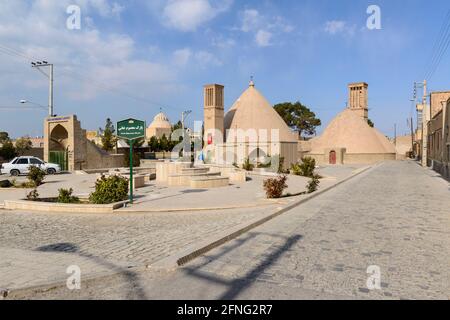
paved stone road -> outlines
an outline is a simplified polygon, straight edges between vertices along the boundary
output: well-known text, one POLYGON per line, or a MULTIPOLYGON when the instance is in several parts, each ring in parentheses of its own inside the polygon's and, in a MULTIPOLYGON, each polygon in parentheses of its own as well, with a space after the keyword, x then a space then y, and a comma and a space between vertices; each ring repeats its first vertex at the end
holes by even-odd
POLYGON ((273 206, 240 210, 235 210, 171 213, 133 214, 102 215, 74 214, 21 213, 4 211, 0 213, 0 288, 20 288, 48 283, 67 278, 66 268, 71 265, 79 265, 84 273, 89 275, 114 271, 118 268, 125 268, 149 264, 173 254, 189 245, 219 232, 266 214, 273 210, 273 206))
POLYGON ((213 299, 217 298, 302 299, 306 298, 379 299, 450 299, 450 185, 433 172, 422 168, 413 162, 388 162, 279 217, 227 244, 173 273, 165 274, 150 271, 130 276, 122 275, 88 283, 80 291, 70 292, 65 288, 25 297, 42 298, 156 298, 213 299), (367 268, 372 265, 380 266, 381 275, 381 289, 372 291, 367 288, 367 268))

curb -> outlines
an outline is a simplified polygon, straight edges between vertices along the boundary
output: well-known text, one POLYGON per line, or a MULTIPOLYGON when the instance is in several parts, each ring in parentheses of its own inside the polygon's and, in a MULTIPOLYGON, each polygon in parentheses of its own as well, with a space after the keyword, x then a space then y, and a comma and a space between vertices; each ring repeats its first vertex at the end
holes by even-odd
POLYGON ((378 166, 370 166, 362 169, 335 184, 318 191, 300 200, 285 207, 281 208, 277 211, 261 219, 255 221, 243 227, 240 225, 233 229, 229 229, 219 236, 217 240, 211 242, 211 240, 207 240, 203 243, 199 245, 198 243, 176 254, 158 261, 149 267, 153 269, 175 269, 180 266, 182 266, 213 249, 218 247, 263 224, 281 215, 310 200, 315 198, 364 173, 378 166))
POLYGON ((227 210, 246 208, 253 208, 264 207, 276 204, 281 204, 275 200, 274 202, 270 202, 258 204, 253 204, 237 206, 219 207, 195 208, 171 208, 140 210, 114 209, 114 213, 127 214, 161 213, 172 212, 181 212, 204 211, 227 210))

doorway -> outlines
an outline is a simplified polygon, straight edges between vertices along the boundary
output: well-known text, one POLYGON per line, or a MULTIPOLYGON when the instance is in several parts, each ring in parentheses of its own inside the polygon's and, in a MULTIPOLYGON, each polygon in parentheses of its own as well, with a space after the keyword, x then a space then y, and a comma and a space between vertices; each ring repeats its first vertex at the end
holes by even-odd
POLYGON ((329 155, 329 164, 334 165, 336 165, 337 161, 337 158, 336 151, 331 151, 329 155))

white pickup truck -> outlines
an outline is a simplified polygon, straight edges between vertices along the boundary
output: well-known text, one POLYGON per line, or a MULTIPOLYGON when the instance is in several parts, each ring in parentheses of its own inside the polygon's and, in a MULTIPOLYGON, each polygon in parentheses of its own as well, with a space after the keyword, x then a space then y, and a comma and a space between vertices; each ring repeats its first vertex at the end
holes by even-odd
POLYGON ((52 175, 61 172, 61 169, 59 165, 51 163, 47 163, 43 161, 38 158, 29 156, 23 156, 21 157, 17 157, 8 163, 4 163, 0 165, 0 170, 1 174, 9 174, 12 176, 18 176, 24 174, 28 174, 30 166, 36 166, 47 172, 47 174, 52 175))

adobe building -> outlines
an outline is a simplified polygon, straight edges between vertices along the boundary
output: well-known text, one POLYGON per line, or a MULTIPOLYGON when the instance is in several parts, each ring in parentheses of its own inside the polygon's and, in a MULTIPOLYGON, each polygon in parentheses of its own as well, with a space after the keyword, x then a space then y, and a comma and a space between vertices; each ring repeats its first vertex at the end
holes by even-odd
POLYGON ((95 145, 95 144, 87 139, 86 130, 82 129, 80 123, 74 114, 69 116, 65 116, 49 117, 44 120, 44 161, 59 164, 64 171, 70 171, 94 169, 114 168, 123 167, 124 161, 124 155, 120 154, 109 154, 95 145))
POLYGON ((436 96, 440 97, 433 100, 433 92, 431 95, 431 105, 432 115, 434 109, 434 115, 427 124, 427 146, 428 144, 427 153, 427 159, 428 165, 448 179, 450 179, 450 134, 449 136, 450 128, 450 91, 447 96, 441 93, 436 96), (446 97, 448 97, 446 101, 440 100, 446 97), (439 108, 437 104, 441 105, 441 108, 439 108))
POLYGON ((395 138, 394 143, 396 150, 397 156, 397 160, 405 160, 411 156, 413 149, 413 141, 414 137, 410 135, 402 135, 404 136, 399 136, 395 138))
POLYGON ((335 117, 324 131, 321 136, 312 139, 306 143, 302 144, 302 150, 303 156, 308 156, 314 158, 318 164, 371 164, 389 160, 396 160, 396 151, 395 147, 382 133, 368 125, 368 83, 361 82, 348 85, 349 95, 348 107, 342 112, 335 117))
POLYGON ((298 137, 291 130, 272 106, 256 88, 252 80, 249 86, 237 100, 225 115, 224 108, 224 86, 216 84, 206 85, 204 89, 204 111, 205 149, 206 157, 213 163, 225 165, 237 164, 241 166, 247 158, 253 163, 257 163, 268 157, 284 157, 284 166, 289 167, 298 161, 298 137))
POLYGON ((155 137, 159 139, 163 137, 164 135, 169 139, 170 139, 172 131, 172 126, 170 122, 168 117, 163 113, 161 112, 155 116, 152 122, 146 130, 146 138, 149 139, 153 137, 155 137))

